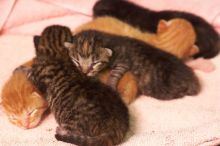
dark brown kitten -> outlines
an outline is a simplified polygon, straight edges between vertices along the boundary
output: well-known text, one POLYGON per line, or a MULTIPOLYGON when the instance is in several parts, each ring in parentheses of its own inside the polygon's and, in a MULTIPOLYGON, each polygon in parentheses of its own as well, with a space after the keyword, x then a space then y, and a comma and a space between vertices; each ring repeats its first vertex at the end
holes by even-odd
MULTIPOLYGON (((65 34, 65 30, 60 26, 50 26, 44 30, 38 41, 35 40, 35 45, 36 47, 40 46, 42 49, 37 48, 36 51, 37 56, 30 73, 30 78, 46 97, 48 101, 50 109, 54 115, 56 120, 59 125, 57 128, 55 137, 58 140, 79 145, 80 146, 112 146, 122 142, 129 128, 129 119, 128 110, 118 94, 118 93, 113 90, 109 87, 95 79, 82 74, 73 63, 67 60, 65 54, 57 53, 58 51, 63 49, 63 46, 59 47, 52 47, 52 44, 60 44, 55 41, 68 41, 64 39, 59 39, 59 32, 57 35, 57 30, 61 31, 61 34, 65 34), (56 39, 50 39, 51 37, 57 36, 56 39), (37 42, 41 42, 38 45, 37 42)), ((68 36, 68 30, 66 34, 68 36)))
POLYGON ((194 26, 197 37, 196 45, 197 45, 201 51, 194 56, 197 57, 211 58, 215 56, 219 53, 220 49, 220 39, 219 35, 215 30, 206 20, 201 17, 197 16, 194 14, 188 12, 174 11, 169 10, 159 11, 154 11, 147 8, 142 7, 132 3, 125 0, 99 0, 94 6, 93 10, 93 14, 95 17, 106 16, 111 16, 115 17, 132 25, 138 28, 143 31, 154 32, 156 32, 158 23, 161 19, 168 20, 175 18, 182 18, 188 20, 194 26))
POLYGON ((84 55, 85 52, 82 51, 84 44, 91 44, 87 46, 87 56, 83 58, 87 59, 86 57, 90 57, 93 58, 96 53, 99 52, 100 48, 107 48, 112 50, 113 54, 109 61, 109 66, 112 70, 111 72, 109 82, 108 80, 109 85, 115 88, 119 80, 124 73, 129 70, 135 75, 138 82, 138 86, 142 94, 151 96, 160 99, 171 99, 178 98, 182 97, 186 95, 196 95, 200 90, 200 85, 198 80, 193 71, 188 67, 180 60, 174 56, 165 52, 155 48, 140 41, 134 39, 112 35, 96 31, 89 30, 76 34, 73 38, 73 43, 65 43, 66 47, 69 47, 70 52, 70 56, 77 56, 84 55), (81 52, 77 54, 73 54, 77 52, 81 52))

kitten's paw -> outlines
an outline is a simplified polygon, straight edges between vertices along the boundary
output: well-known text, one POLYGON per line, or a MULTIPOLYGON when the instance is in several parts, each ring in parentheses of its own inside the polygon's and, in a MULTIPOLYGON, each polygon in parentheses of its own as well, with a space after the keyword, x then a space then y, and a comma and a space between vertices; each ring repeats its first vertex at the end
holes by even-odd
MULTIPOLYGON (((56 129, 56 134, 61 135, 67 135, 68 133, 68 131, 67 130, 60 126, 59 125, 56 129)), ((56 136, 56 135, 55 134, 55 136, 56 136)))
POLYGON ((28 75, 30 72, 31 68, 23 66, 18 66, 20 67, 15 68, 13 72, 14 73, 22 73, 28 75))
POLYGON ((116 86, 117 88, 117 85, 115 83, 107 81, 107 85, 110 86, 113 90, 117 90, 116 86))

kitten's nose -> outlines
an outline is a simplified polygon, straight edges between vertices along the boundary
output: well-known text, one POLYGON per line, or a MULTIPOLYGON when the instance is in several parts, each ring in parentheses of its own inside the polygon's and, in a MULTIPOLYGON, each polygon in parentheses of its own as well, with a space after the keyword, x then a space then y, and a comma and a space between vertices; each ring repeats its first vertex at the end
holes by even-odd
POLYGON ((83 73, 87 74, 89 71, 90 70, 88 66, 82 66, 82 68, 81 68, 83 73))
POLYGON ((30 128, 30 124, 28 119, 24 119, 26 120, 21 121, 21 123, 24 129, 29 129, 30 128))

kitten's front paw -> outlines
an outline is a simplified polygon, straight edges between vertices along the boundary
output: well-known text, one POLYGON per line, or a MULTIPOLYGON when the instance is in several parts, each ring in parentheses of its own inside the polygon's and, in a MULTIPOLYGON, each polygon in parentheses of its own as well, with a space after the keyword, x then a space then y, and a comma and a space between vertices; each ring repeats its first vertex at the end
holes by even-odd
POLYGON ((63 127, 59 126, 56 128, 56 134, 61 135, 67 135, 68 133, 63 127))

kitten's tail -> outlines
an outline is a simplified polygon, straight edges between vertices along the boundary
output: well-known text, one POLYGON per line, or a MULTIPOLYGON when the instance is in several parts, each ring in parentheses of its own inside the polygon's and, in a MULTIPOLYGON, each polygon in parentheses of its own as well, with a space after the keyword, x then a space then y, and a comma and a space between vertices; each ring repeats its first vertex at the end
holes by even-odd
POLYGON ((92 137, 90 136, 78 135, 74 134, 70 135, 64 135, 56 134, 55 137, 57 140, 73 144, 80 146, 112 146, 114 145, 112 140, 111 139, 108 135, 109 134, 103 134, 99 136, 92 137))

